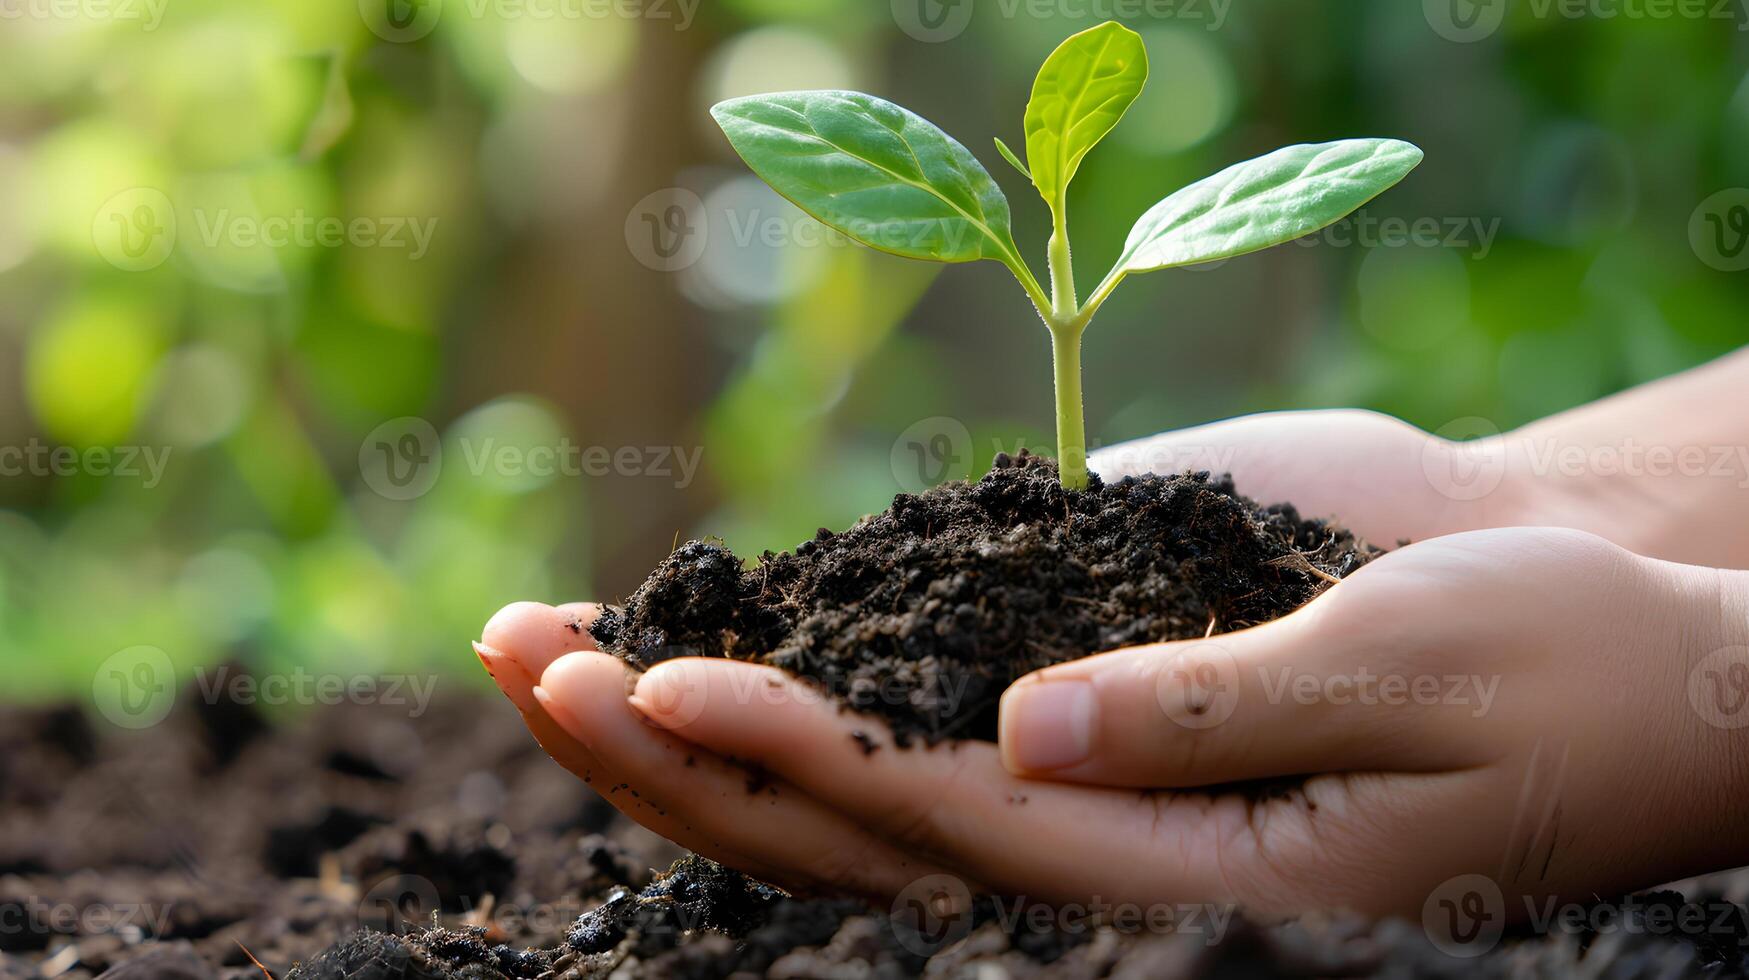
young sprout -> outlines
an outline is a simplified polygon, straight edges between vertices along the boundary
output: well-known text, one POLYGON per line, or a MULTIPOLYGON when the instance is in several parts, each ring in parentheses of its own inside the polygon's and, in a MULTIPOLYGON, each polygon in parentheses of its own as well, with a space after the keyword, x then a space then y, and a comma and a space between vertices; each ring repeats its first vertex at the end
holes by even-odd
POLYGON ((1054 364, 1059 472, 1064 487, 1081 490, 1087 483, 1079 344, 1089 322, 1114 289, 1130 274, 1224 259, 1280 245, 1335 223, 1402 179, 1424 156, 1416 146, 1399 140, 1371 138, 1291 146, 1228 168, 1165 197, 1136 221, 1115 264, 1083 302, 1076 292, 1067 227, 1066 191, 1085 155, 1114 127, 1138 96, 1149 72, 1141 36, 1113 21, 1068 37, 1046 60, 1037 75, 1024 117, 1026 165, 998 138, 997 151, 1035 186, 1053 216, 1048 248, 1049 295, 1017 252, 1006 197, 986 170, 960 143, 911 111, 870 95, 847 91, 808 91, 757 95, 723 101, 710 110, 736 151, 759 177, 814 218, 865 245, 900 256, 949 263, 993 259, 1009 267, 1050 331, 1054 364))

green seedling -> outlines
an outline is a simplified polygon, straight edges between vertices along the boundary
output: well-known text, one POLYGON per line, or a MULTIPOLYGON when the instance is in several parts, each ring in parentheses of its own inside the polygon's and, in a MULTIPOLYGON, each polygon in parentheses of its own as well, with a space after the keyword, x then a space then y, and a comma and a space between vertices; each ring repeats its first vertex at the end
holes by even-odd
POLYGON ((1340 220, 1405 177, 1424 157, 1417 147, 1401 140, 1372 138, 1293 146, 1238 164, 1169 195, 1144 213, 1131 230, 1117 261, 1084 302, 1077 298, 1067 226, 1066 191, 1084 157, 1118 122, 1142 90, 1149 69, 1141 36, 1111 21, 1069 37, 1046 59, 1037 76, 1024 115, 1026 163, 998 139, 997 152, 1034 185, 1052 213, 1052 229, 1047 248, 1050 291, 1048 295, 1014 245, 1008 200, 987 171, 964 146, 913 112, 868 94, 846 91, 807 91, 757 95, 723 101, 710 110, 734 148, 760 178, 815 219, 865 245, 900 256, 947 263, 992 259, 1009 267, 1050 331, 1054 361, 1059 469, 1063 486, 1078 490, 1088 484, 1080 364, 1080 339, 1097 310, 1128 275, 1234 257, 1291 241, 1340 220))

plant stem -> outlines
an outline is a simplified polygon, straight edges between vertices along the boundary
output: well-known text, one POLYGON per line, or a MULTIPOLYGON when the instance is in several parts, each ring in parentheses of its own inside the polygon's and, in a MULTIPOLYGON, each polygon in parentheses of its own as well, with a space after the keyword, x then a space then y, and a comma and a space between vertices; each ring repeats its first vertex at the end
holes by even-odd
POLYGON ((1076 316, 1078 305, 1073 276, 1072 258, 1062 206, 1058 205, 1054 210, 1054 228, 1048 244, 1047 254, 1051 287, 1051 313, 1054 326, 1068 323, 1076 316))
POLYGON ((1060 483, 1067 489, 1078 490, 1087 487, 1085 428, 1081 387, 1080 342, 1086 319, 1081 314, 1075 290, 1072 260, 1066 225, 1066 202, 1060 196, 1053 209, 1053 229, 1047 253, 1051 286, 1051 308, 1046 320, 1051 333, 1056 407, 1057 451, 1060 483))
POLYGON ((1080 350, 1082 327, 1074 324, 1052 324, 1051 331, 1055 389, 1058 463, 1060 481, 1065 488, 1073 490, 1085 489, 1088 483, 1081 381, 1080 350))

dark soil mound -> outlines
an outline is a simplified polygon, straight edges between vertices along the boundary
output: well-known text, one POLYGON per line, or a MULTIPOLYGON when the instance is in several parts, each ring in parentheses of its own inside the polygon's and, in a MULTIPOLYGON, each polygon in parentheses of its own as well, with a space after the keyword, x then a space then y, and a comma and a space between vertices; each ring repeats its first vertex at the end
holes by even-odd
POLYGON ((1339 527, 1302 517, 1288 504, 1261 507, 1207 474, 1129 479, 1072 493, 1061 488, 1053 462, 1024 453, 998 457, 995 468, 979 482, 947 484, 919 495, 900 494, 886 510, 837 535, 825 529, 790 554, 765 554, 751 570, 723 547, 691 541, 665 560, 621 608, 609 608, 591 629, 602 648, 643 667, 677 656, 725 656, 774 664, 819 683, 857 709, 886 717, 903 745, 911 736, 995 739, 997 699, 1017 677, 1041 667, 1139 643, 1204 637, 1269 621, 1296 609, 1377 553, 1339 527))

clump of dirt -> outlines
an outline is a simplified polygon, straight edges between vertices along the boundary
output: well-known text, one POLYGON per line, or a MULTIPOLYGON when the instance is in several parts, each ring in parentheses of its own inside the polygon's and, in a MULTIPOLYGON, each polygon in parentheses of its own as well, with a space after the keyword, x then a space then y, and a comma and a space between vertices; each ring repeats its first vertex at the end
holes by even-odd
POLYGON ((678 656, 722 656, 771 664, 817 682, 854 709, 884 717, 902 746, 919 736, 931 743, 950 736, 995 740, 998 698, 1015 679, 1041 667, 1135 644, 1197 638, 1262 623, 1293 611, 1379 553, 1337 525, 1301 517, 1290 504, 1261 506, 1236 492, 1230 480, 1203 473, 1092 482, 1083 492, 1062 489, 1053 461, 1025 453, 999 457, 984 479, 896 496, 890 509, 837 534, 826 529, 788 554, 765 553, 751 569, 723 546, 690 541, 666 559, 622 606, 607 608, 590 630, 602 648, 641 668, 678 656))
POLYGON ((702 929, 738 938, 764 923, 773 907, 788 896, 781 891, 694 853, 683 858, 640 891, 618 888, 603 903, 580 917, 569 932, 566 945, 580 954, 598 954, 616 949, 630 932, 666 932, 678 934, 702 929))

